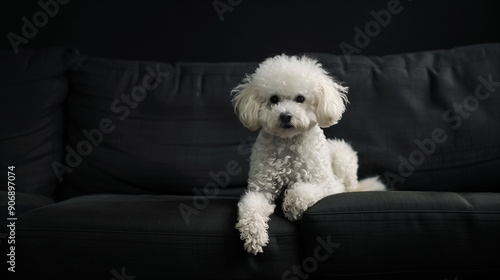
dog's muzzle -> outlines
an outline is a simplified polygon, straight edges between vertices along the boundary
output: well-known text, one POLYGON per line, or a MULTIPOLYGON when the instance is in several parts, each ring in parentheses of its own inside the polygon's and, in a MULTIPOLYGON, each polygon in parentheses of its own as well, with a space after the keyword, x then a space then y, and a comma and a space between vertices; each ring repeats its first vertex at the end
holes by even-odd
POLYGON ((280 128, 281 127, 286 129, 290 128, 293 128, 293 126, 291 123, 292 117, 294 116, 290 113, 288 112, 284 112, 279 115, 279 119, 281 122, 280 128))

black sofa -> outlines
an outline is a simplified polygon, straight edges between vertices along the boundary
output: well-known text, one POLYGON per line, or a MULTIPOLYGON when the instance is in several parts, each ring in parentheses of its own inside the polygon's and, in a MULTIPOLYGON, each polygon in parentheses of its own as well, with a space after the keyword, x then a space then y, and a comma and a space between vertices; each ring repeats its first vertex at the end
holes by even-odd
POLYGON ((500 271, 500 98, 500 44, 480 44, 450 49, 379 56, 341 56, 323 53, 306 54, 318 59, 328 71, 350 87, 348 108, 339 124, 325 130, 325 135, 348 140, 358 152, 360 163, 359 178, 378 174, 390 190, 386 192, 344 193, 327 197, 308 209, 299 223, 288 222, 279 211, 270 217, 270 244, 257 257, 245 252, 236 229, 236 204, 246 185, 250 148, 256 137, 240 124, 231 107, 229 91, 257 66, 258 62, 178 63, 112 59, 86 55, 73 48, 49 48, 0 53, 0 165, 5 175, 13 165, 11 179, 16 189, 0 191, 3 206, 15 201, 14 216, 2 216, 3 221, 14 222, 15 229, 3 228, 2 252, 13 252, 16 273, 7 272, 8 279, 208 279, 411 279, 464 279, 497 275, 500 271), (12 234, 16 244, 7 244, 12 234))

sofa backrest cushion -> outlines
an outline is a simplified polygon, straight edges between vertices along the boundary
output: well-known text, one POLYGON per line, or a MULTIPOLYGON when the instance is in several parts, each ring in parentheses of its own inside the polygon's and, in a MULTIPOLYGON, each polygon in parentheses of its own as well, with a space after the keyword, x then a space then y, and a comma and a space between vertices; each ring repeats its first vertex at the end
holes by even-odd
POLYGON ((359 177, 380 175, 390 189, 403 190, 460 191, 500 191, 500 44, 485 44, 454 48, 450 50, 432 51, 376 57, 357 56, 346 57, 324 54, 315 55, 333 75, 350 87, 348 108, 339 124, 326 130, 327 136, 343 138, 352 143, 360 158, 359 177))
MULTIPOLYGON (((240 124, 232 109, 230 91, 248 74, 255 70, 257 63, 179 63, 175 65, 156 62, 124 61, 99 58, 85 57, 69 73, 71 88, 69 99, 69 135, 63 172, 64 197, 93 193, 121 193, 138 194, 151 193, 189 195, 240 195, 246 186, 250 148, 256 137, 240 124)), ((360 56, 345 57, 328 54, 308 54, 316 57, 330 73, 350 87, 348 110, 338 124, 325 130, 326 136, 342 138, 350 142, 357 151, 360 159, 359 178, 378 175, 391 189, 404 190, 451 191, 498 191, 500 158, 500 44, 488 44, 445 50, 374 57, 360 56)))
POLYGON ((78 66, 69 73, 72 87, 69 99, 70 120, 67 153, 61 173, 63 180, 63 197, 94 193, 120 193, 135 194, 148 193, 190 195, 239 195, 246 184, 250 144, 256 136, 240 124, 232 109, 230 91, 248 73, 255 69, 257 63, 179 63, 175 65, 155 62, 126 61, 83 57, 78 66))
MULTIPOLYGON (((15 174, 15 187, 17 192, 32 193, 52 197, 58 184, 58 180, 52 168, 52 162, 62 160, 65 137, 64 132, 65 123, 64 106, 68 90, 68 80, 65 75, 67 69, 76 62, 78 55, 77 50, 58 48, 48 48, 39 50, 22 50, 16 54, 10 51, 0 52, 0 167, 3 172, 7 172, 7 166, 15 166, 13 170, 15 174)), ((3 177, 6 181, 8 177, 3 177)))

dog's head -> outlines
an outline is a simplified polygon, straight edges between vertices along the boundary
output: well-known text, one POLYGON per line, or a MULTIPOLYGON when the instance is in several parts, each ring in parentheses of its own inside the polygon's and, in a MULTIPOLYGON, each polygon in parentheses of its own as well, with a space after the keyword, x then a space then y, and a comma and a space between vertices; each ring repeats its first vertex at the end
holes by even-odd
POLYGON ((341 117, 345 109, 347 87, 342 86, 333 80, 317 61, 305 56, 299 57, 293 56, 279 55, 268 59, 261 63, 254 73, 246 77, 242 83, 233 89, 232 93, 234 93, 233 104, 236 113, 243 124, 251 130, 263 129, 270 134, 281 137, 291 137, 301 133, 317 125, 321 127, 328 127, 336 123, 341 117))

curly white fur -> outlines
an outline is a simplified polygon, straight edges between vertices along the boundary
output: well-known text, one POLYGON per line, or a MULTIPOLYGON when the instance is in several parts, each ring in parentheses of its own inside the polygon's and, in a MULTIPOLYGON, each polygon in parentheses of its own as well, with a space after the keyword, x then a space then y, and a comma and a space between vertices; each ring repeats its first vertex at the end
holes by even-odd
POLYGON ((299 220, 307 209, 321 199, 329 195, 347 191, 385 190, 385 186, 375 177, 358 182, 357 174, 358 160, 356 153, 344 140, 328 140, 320 127, 328 127, 338 122, 345 110, 347 88, 334 81, 316 60, 306 57, 280 55, 268 59, 259 65, 254 74, 247 76, 242 84, 233 89, 234 96, 233 105, 242 123, 251 130, 261 130, 252 150, 248 183, 248 190, 239 202, 238 220, 236 227, 240 232, 240 237, 244 242, 244 247, 249 253, 258 254, 268 243, 268 221, 275 208, 275 201, 279 196, 283 196, 282 208, 286 217, 292 221, 299 220))

